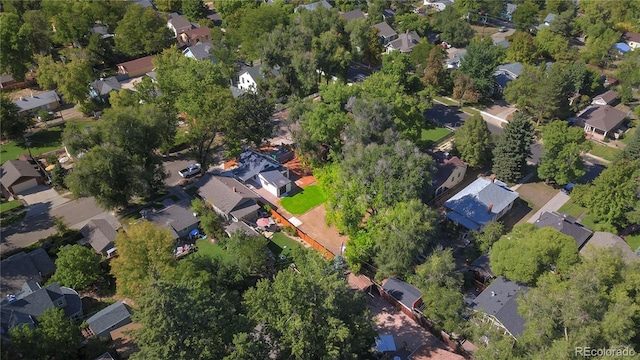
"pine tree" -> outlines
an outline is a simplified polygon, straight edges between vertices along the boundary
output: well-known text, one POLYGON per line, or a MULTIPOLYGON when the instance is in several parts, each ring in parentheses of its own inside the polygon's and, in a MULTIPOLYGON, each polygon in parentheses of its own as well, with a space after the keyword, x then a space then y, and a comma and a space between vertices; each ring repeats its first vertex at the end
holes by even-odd
POLYGON ((635 160, 640 159, 640 130, 636 129, 634 134, 628 143, 623 153, 623 158, 630 160, 635 160))
POLYGON ((493 171, 499 179, 512 183, 518 181, 523 177, 526 170, 526 159, 531 153, 530 146, 533 141, 533 127, 529 117, 521 113, 517 113, 512 121, 504 128, 504 132, 493 151, 494 158, 493 171))

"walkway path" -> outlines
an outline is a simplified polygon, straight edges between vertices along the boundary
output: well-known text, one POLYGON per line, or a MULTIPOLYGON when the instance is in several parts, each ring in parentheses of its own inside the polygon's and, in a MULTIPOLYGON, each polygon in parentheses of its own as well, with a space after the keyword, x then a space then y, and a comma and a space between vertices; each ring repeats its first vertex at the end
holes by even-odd
POLYGON ((566 194, 562 192, 558 192, 555 196, 539 209, 527 222, 532 223, 539 219, 540 215, 545 211, 549 212, 556 211, 562 207, 565 203, 569 201, 570 197, 566 194))

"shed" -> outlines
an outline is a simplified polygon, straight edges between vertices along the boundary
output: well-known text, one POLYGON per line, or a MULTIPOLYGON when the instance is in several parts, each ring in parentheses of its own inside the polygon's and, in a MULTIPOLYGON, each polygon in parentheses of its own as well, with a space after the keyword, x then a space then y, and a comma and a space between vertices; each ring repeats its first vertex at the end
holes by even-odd
POLYGON ((101 310, 86 320, 89 326, 89 327, 96 336, 109 338, 111 332, 121 327, 131 323, 131 314, 126 304, 118 301, 101 310))
POLYGON ((382 288, 384 292, 392 297, 397 303, 410 311, 419 308, 422 304, 422 293, 415 287, 397 278, 388 278, 382 284, 382 288))

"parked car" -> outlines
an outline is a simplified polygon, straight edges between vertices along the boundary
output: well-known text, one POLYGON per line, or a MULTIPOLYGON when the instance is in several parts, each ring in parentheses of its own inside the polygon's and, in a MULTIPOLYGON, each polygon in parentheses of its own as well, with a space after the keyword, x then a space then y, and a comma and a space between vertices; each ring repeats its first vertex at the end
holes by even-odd
POLYGON ((504 26, 500 26, 502 27, 499 27, 498 31, 501 32, 507 32, 507 28, 504 26))
POLYGON ((569 183, 563 187, 561 191, 567 195, 571 193, 573 188, 576 185, 573 183, 569 183))
POLYGON ((179 171, 179 175, 184 178, 187 178, 195 175, 201 172, 201 165, 198 163, 194 164, 191 164, 187 166, 188 167, 179 171))

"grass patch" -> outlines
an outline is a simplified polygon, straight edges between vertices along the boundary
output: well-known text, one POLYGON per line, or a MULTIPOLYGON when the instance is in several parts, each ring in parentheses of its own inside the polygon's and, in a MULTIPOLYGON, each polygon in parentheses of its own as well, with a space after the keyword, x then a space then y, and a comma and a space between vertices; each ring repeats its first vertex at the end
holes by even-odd
POLYGON ((211 258, 217 258, 223 260, 229 260, 229 255, 222 246, 220 246, 218 242, 212 243, 210 238, 205 239, 199 239, 195 242, 198 249, 196 254, 202 254, 211 258))
POLYGON ((303 189, 293 196, 283 198, 280 203, 286 210, 292 214, 297 215, 303 214, 309 210, 323 203, 327 199, 326 195, 318 185, 312 185, 303 189))
POLYGON ((586 208, 580 206, 574 203, 572 199, 571 199, 563 205, 559 210, 558 208, 558 213, 564 213, 576 218, 580 216, 582 214, 586 212, 586 208))
MULTIPOLYGON (((59 126, 36 132, 29 139, 32 156, 37 156, 47 152, 53 151, 62 148, 61 137, 63 128, 59 126)), ((29 152, 25 144, 19 143, 13 141, 1 146, 0 147, 0 163, 3 163, 8 160, 16 159, 21 155, 30 153, 29 152)))
POLYGON ((598 228, 595 221, 595 218, 587 214, 580 220, 580 222, 581 224, 590 229, 594 231, 598 228))
POLYGON ((9 217, 5 219, 1 219, 0 222, 0 226, 7 226, 9 225, 20 221, 23 220, 26 215, 26 212, 20 212, 20 213, 9 217))
POLYGON ((428 141, 436 144, 451 136, 453 132, 445 128, 441 127, 436 127, 429 129, 423 129, 421 133, 421 141, 428 141))
POLYGON ((622 150, 616 148, 600 145, 594 143, 592 149, 588 152, 591 154, 605 159, 609 161, 615 161, 618 157, 621 154, 622 150))
POLYGON ((454 101, 452 101, 444 97, 438 96, 434 96, 433 99, 450 106, 458 106, 458 103, 454 101))
POLYGON ((640 249, 640 233, 636 233, 636 234, 626 236, 626 240, 632 251, 633 249, 634 253, 639 247, 640 249))
POLYGON ((628 145, 628 142, 632 139, 634 134, 637 130, 637 127, 633 127, 635 128, 632 128, 624 134, 624 137, 619 141, 627 145, 628 145))
POLYGON ((19 208, 23 206, 21 202, 18 200, 12 200, 12 201, 0 203, 0 214, 19 208))
POLYGON ((292 250, 295 248, 303 248, 300 244, 284 234, 280 233, 274 233, 267 246, 276 259, 277 267, 280 268, 287 266, 294 261, 291 255, 292 250))

